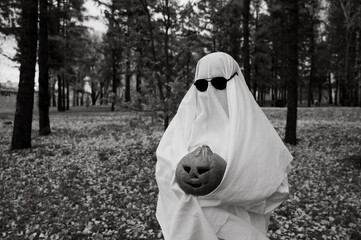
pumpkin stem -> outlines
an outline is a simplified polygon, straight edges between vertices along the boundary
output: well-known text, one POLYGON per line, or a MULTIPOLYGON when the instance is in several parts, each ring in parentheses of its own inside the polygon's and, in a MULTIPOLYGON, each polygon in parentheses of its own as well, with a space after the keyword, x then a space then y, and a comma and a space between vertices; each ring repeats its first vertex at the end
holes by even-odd
POLYGON ((213 153, 210 148, 210 147, 206 145, 202 145, 201 149, 201 153, 203 157, 205 156, 212 155, 213 153))

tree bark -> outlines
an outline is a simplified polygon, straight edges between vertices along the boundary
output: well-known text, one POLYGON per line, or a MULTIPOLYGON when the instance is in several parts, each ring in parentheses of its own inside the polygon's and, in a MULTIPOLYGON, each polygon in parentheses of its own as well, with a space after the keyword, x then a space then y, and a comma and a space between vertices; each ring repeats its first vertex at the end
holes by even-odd
POLYGON ((170 117, 169 104, 166 99, 170 99, 171 95, 171 86, 170 88, 169 84, 171 81, 171 69, 169 57, 169 30, 171 25, 170 20, 169 0, 165 0, 166 6, 166 27, 164 43, 165 64, 166 74, 165 72, 166 83, 165 87, 166 93, 166 97, 163 101, 163 103, 164 109, 163 107, 164 115, 164 129, 165 131, 168 126, 170 121, 170 117))
POLYGON ((308 99, 307 106, 310 107, 313 103, 314 105, 313 94, 313 86, 315 75, 315 40, 314 25, 313 21, 314 21, 312 18, 311 23, 312 21, 311 26, 310 47, 310 54, 311 56, 310 61, 311 59, 310 68, 310 73, 308 87, 308 99))
POLYGON ((130 56, 129 52, 130 50, 128 48, 127 53, 126 65, 125 80, 125 102, 130 102, 131 100, 131 93, 130 89, 131 75, 130 70, 131 72, 130 65, 130 56))
POLYGON ((39 96, 38 100, 39 110, 39 135, 47 135, 51 133, 50 128, 49 109, 50 103, 49 80, 48 53, 48 28, 47 24, 48 20, 48 11, 47 0, 40 0, 40 19, 39 42, 39 81, 38 79, 39 85, 39 96))
POLYGON ((37 34, 38 0, 28 0, 26 1, 21 1, 21 34, 19 43, 20 55, 20 72, 19 87, 17 95, 16 111, 14 118, 14 126, 11 145, 11 150, 31 147, 32 116, 33 115, 35 74, 36 56, 38 35, 37 34))
POLYGON ((338 76, 336 76, 335 87, 335 93, 334 104, 336 107, 339 101, 339 83, 338 76))
POLYGON ((318 87, 318 105, 320 105, 322 100, 322 84, 319 84, 318 87))
POLYGON ((250 9, 250 0, 243 0, 243 49, 244 71, 244 77, 247 85, 250 89, 250 71, 251 73, 250 64, 250 55, 249 36, 250 34, 249 29, 250 9))
POLYGON ((77 93, 74 87, 73 90, 73 107, 79 105, 77 104, 77 100, 78 98, 77 93))
POLYGON ((350 98, 349 88, 350 76, 349 71, 350 51, 350 43, 351 39, 350 34, 350 28, 347 24, 346 28, 345 37, 346 40, 345 45, 344 73, 344 77, 340 85, 340 91, 341 89, 340 98, 340 102, 342 106, 350 106, 351 103, 350 98))
POLYGON ((52 106, 55 107, 57 106, 56 99, 55 89, 56 81, 53 81, 51 85, 51 90, 52 94, 51 92, 52 98, 52 106))
POLYGON ((70 108, 70 85, 68 80, 66 83, 66 110, 69 110, 70 108))
POLYGON ((116 75, 116 62, 115 51, 113 48, 112 53, 112 90, 113 94, 112 96, 111 111, 114 111, 115 109, 116 100, 117 92, 116 75))
POLYGON ((358 29, 355 34, 356 42, 356 47, 355 45, 356 50, 355 63, 355 72, 356 77, 355 79, 355 83, 354 96, 355 94, 354 102, 354 106, 361 106, 361 101, 359 94, 359 90, 361 79, 361 52, 360 54, 361 46, 361 29, 358 29))
POLYGON ((65 75, 66 74, 62 73, 62 108, 64 112, 66 109, 66 80, 65 75))
POLYGON ((65 94, 65 80, 64 73, 59 73, 58 76, 58 111, 62 111, 61 112, 65 111, 65 101, 66 103, 65 94))
POLYGON ((62 102, 62 76, 61 78, 60 73, 58 73, 57 78, 57 83, 58 87, 57 92, 58 90, 57 101, 57 110, 59 111, 63 111, 62 104, 63 100, 62 102))
MULTIPOLYGON (((117 98, 117 75, 116 77, 117 72, 117 68, 116 63, 117 65, 116 59, 117 61, 116 51, 115 40, 113 39, 111 43, 111 51, 112 71, 112 94, 111 107, 111 111, 115 111, 115 107, 117 98)), ((115 30, 115 1, 113 0, 111 2, 111 13, 110 24, 110 30, 113 31, 115 30)))
POLYGON ((333 104, 332 95, 332 89, 331 76, 329 72, 327 77, 328 83, 328 99, 329 97, 328 101, 329 99, 328 103, 330 104, 333 104))
POLYGON ((296 145, 297 141, 296 135, 297 119, 297 96, 298 74, 298 0, 293 0, 290 4, 289 19, 290 17, 289 42, 289 65, 290 77, 287 86, 288 90, 287 99, 287 116, 285 136, 285 142, 296 145))
POLYGON ((142 59, 143 57, 143 53, 141 49, 140 48, 139 53, 140 55, 137 62, 136 73, 136 91, 137 93, 141 93, 142 91, 142 73, 143 63, 142 59))

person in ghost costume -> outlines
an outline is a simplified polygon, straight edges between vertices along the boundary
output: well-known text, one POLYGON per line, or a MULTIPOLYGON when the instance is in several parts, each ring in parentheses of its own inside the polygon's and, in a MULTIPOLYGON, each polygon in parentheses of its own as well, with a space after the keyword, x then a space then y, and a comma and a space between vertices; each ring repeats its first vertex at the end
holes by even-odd
POLYGON ((164 134, 157 149, 156 179, 159 191, 156 216, 162 230, 165 240, 261 240, 268 239, 266 235, 270 212, 279 206, 285 199, 289 192, 287 177, 292 157, 284 144, 254 99, 246 84, 238 64, 230 55, 220 52, 215 52, 205 56, 198 61, 196 69, 195 82, 190 88, 181 102, 177 112, 164 134), (175 172, 179 161, 186 155, 203 145, 209 146, 211 150, 221 156, 227 163, 226 169, 222 181, 215 190, 205 196, 195 196, 187 194, 181 189, 175 178, 175 172), (218 77, 223 77, 225 82, 223 87, 211 80, 218 77))

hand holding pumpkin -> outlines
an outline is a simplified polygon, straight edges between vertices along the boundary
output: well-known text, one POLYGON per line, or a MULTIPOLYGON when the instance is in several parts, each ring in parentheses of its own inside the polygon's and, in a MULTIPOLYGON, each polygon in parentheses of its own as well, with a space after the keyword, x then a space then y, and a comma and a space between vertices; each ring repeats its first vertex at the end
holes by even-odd
POLYGON ((176 171, 176 180, 183 191, 187 194, 198 196, 203 196, 208 194, 215 190, 219 185, 223 178, 227 164, 225 160, 217 154, 212 152, 208 146, 204 145, 183 157, 177 166, 176 171))

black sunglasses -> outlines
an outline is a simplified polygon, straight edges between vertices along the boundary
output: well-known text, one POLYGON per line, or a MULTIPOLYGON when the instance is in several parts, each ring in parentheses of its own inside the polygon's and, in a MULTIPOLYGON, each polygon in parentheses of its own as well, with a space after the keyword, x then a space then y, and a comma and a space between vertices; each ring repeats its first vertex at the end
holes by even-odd
POLYGON ((235 75, 238 75, 236 71, 229 79, 227 79, 223 77, 217 77, 213 78, 209 81, 205 79, 202 79, 196 80, 194 84, 199 91, 202 92, 206 91, 208 87, 208 82, 212 82, 211 83, 216 89, 221 90, 225 89, 228 81, 232 79, 235 75))

